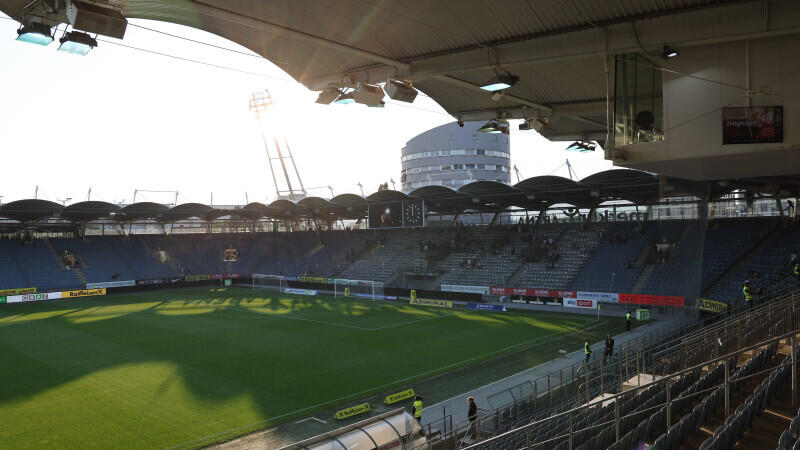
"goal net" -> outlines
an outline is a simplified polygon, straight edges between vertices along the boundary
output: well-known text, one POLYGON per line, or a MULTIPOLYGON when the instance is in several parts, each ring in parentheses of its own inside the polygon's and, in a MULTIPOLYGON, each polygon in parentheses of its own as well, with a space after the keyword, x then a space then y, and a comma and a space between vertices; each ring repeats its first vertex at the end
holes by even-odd
POLYGON ((378 282, 366 280, 334 279, 334 297, 351 297, 366 298, 374 300, 384 298, 384 286, 382 282, 378 282))
POLYGON ((273 290, 283 292, 287 287, 286 279, 284 276, 259 274, 252 274, 252 289, 259 289, 273 290))

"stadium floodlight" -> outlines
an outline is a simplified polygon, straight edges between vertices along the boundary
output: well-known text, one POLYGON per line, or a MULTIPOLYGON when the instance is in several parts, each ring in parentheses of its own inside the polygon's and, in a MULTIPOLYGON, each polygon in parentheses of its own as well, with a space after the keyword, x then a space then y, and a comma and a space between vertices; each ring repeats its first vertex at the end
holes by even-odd
POLYGON ((549 126, 549 118, 540 118, 526 119, 521 123, 519 125, 519 130, 523 131, 534 130, 538 132, 542 130, 545 127, 549 126))
POLYGON ((353 96, 352 92, 347 92, 349 93, 341 94, 334 102, 334 103, 341 104, 350 104, 355 103, 355 100, 353 96))
POLYGON ((50 27, 42 22, 31 22, 18 29, 17 32, 18 36, 16 40, 43 46, 49 45, 54 39, 50 27))
POLYGON ((384 92, 380 86, 358 83, 356 89, 352 92, 352 96, 355 102, 369 106, 376 107, 381 107, 383 102, 384 92))
POLYGON ((342 90, 335 88, 328 88, 321 91, 315 103, 320 104, 330 104, 342 95, 342 90))
POLYGON ((97 40, 86 33, 75 31, 71 31, 66 33, 60 40, 61 44, 57 50, 73 54, 84 56, 93 48, 97 46, 97 40))
POLYGON ((394 100, 403 102, 412 103, 418 94, 418 92, 410 83, 394 80, 388 80, 384 86, 384 90, 389 97, 394 100))
POLYGON ((666 45, 664 45, 662 52, 662 58, 665 59, 670 59, 679 56, 679 52, 666 45))
POLYGON ((596 147, 596 144, 592 142, 579 141, 575 141, 566 148, 567 151, 575 151, 584 152, 595 151, 596 147))
POLYGON ((508 123, 506 122, 493 119, 487 122, 476 131, 493 134, 497 134, 502 133, 509 134, 508 123))
POLYGON ((495 74, 495 75, 480 86, 482 90, 483 89, 492 92, 502 90, 509 88, 513 86, 519 81, 519 77, 508 73, 495 74))

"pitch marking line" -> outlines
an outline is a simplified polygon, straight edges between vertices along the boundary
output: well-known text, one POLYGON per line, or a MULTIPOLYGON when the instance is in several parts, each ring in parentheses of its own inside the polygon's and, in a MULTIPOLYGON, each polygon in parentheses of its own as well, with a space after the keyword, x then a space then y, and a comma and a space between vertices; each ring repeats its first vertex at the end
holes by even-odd
POLYGON ((302 423, 308 421, 312 421, 310 420, 316 421, 323 424, 328 424, 326 423, 328 422, 323 420, 312 416, 312 417, 307 418, 294 422, 296 424, 302 423))
MULTIPOLYGON (((518 344, 510 346, 472 358, 454 363, 435 369, 420 373, 378 386, 373 387, 354 393, 304 408, 268 418, 249 424, 223 431, 174 446, 169 449, 183 448, 196 443, 212 440, 217 437, 232 433, 237 431, 255 427, 288 416, 294 415, 305 411, 317 409, 328 406, 358 397, 366 393, 379 391, 389 387, 401 384, 412 379, 418 378, 456 366, 462 365, 469 362, 502 353, 522 345, 528 345, 547 338, 562 334, 571 334, 575 332, 586 330, 607 322, 604 320, 594 320, 579 328, 568 327, 571 331, 567 333, 567 331, 556 332, 518 344)), ((540 345, 546 342, 540 342, 536 345, 540 345)), ((254 430, 251 432, 259 432, 259 430, 254 430)), ((235 436, 232 438, 238 438, 242 436, 235 436)))

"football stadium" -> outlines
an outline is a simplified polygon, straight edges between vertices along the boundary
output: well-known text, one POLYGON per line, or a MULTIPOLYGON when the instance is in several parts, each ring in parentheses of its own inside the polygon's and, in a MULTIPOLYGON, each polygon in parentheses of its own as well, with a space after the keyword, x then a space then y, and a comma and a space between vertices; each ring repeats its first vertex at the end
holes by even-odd
POLYGON ((0 165, 0 448, 117 448, 505 450, 520 449, 800 449, 800 216, 796 208, 800 189, 800 4, 793 0, 602 0, 345 2, 287 1, 0 0, 0 97, 0 165), (61 118, 49 127, 29 123, 48 107, 49 98, 61 118), (128 61, 118 55, 127 50, 141 55, 128 61))

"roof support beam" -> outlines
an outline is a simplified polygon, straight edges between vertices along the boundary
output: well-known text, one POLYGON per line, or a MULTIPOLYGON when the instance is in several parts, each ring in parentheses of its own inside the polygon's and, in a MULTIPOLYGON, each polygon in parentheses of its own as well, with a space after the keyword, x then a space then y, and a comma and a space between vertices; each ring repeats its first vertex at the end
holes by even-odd
POLYGON ((260 30, 265 30, 335 50, 347 53, 389 66, 404 72, 409 71, 410 67, 408 63, 355 47, 281 25, 256 18, 223 8, 198 0, 190 0, 195 12, 201 15, 206 15, 218 19, 260 30))

